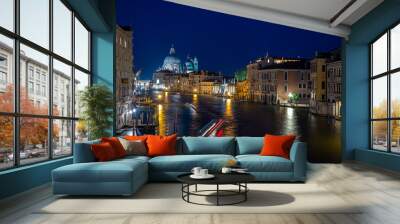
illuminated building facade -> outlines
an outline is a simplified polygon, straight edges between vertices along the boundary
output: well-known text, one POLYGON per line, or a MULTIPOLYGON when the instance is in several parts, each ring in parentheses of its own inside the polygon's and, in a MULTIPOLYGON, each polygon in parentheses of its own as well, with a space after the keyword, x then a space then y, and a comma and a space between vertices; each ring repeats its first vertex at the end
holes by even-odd
POLYGON ((331 52, 325 53, 316 53, 315 58, 310 61, 310 67, 312 86, 310 106, 310 112, 317 114, 326 116, 330 116, 340 118, 341 110, 341 88, 342 66, 342 62, 340 58, 340 53, 336 50, 331 52))
POLYGON ((304 59, 276 58, 267 56, 247 65, 247 79, 249 87, 249 97, 251 101, 269 104, 282 104, 293 103, 307 105, 309 104, 311 87, 309 69, 309 63, 304 59))
POLYGON ((132 51, 133 45, 132 41, 133 33, 131 27, 123 27, 117 26, 116 31, 116 98, 116 106, 117 128, 121 128, 124 126, 132 126, 132 111, 134 107, 134 93, 136 77, 135 77, 133 65, 133 55, 132 51))

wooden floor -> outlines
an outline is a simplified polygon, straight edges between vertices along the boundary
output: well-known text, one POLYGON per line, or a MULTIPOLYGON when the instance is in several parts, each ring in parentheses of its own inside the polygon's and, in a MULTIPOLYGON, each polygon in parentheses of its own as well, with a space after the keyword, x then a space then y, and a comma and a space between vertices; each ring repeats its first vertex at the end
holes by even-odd
POLYGON ((321 223, 359 223, 400 224, 400 174, 390 172, 356 163, 347 163, 345 164, 310 164, 309 178, 308 182, 317 183, 350 203, 353 201, 362 202, 366 204, 361 213, 353 214, 232 214, 127 214, 34 214, 35 209, 53 200, 49 186, 44 186, 34 190, 0 202, 0 223, 6 223, 51 224, 77 223, 92 224, 96 223, 117 224, 182 224, 212 224, 227 223, 231 224, 290 223, 302 223, 306 224, 321 223))

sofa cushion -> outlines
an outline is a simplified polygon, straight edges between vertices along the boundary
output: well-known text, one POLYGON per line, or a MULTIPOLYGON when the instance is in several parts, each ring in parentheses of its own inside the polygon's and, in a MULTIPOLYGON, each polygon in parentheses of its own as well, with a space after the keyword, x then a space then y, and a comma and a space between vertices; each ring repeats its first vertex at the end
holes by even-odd
MULTIPOLYGON (((57 168, 52 172, 53 176, 53 181, 62 182, 128 182, 132 181, 132 177, 135 172, 142 172, 147 169, 144 168, 148 165, 145 161, 138 159, 123 159, 121 160, 117 160, 106 162, 102 162, 80 163, 72 164, 57 168)), ((142 174, 147 176, 147 172, 142 174)))
POLYGON ((218 171, 226 164, 228 160, 235 159, 232 155, 217 155, 213 154, 211 155, 184 155, 164 156, 154 157, 149 160, 149 170, 154 172, 155 171, 159 171, 168 172, 172 171, 177 172, 190 172, 193 167, 202 167, 214 172, 218 171))
POLYGON ((291 160, 286 159, 282 157, 272 156, 249 155, 239 155, 235 157, 238 161, 241 168, 247 168, 249 172, 292 172, 293 170, 293 164, 291 160))
POLYGON ((120 141, 126 152, 126 155, 139 155, 143 156, 147 155, 147 149, 144 141, 138 140, 127 140, 123 138, 119 138, 120 141))
POLYGON ((105 142, 110 143, 114 151, 117 158, 121 158, 126 156, 127 154, 123 146, 119 140, 119 138, 115 137, 105 137, 101 138, 102 143, 105 142))
POLYGON ((262 149, 260 155, 265 156, 278 156, 283 157, 287 159, 290 159, 290 150, 292 145, 296 138, 296 136, 294 135, 272 135, 266 134, 264 137, 264 144, 262 149))
POLYGON ((91 149, 96 159, 96 161, 100 161, 101 162, 113 160, 119 158, 116 154, 115 150, 114 150, 112 145, 108 142, 104 142, 97 144, 93 144, 91 145, 91 149))
POLYGON ((140 140, 141 141, 146 142, 148 136, 146 135, 139 136, 135 136, 125 135, 127 136, 122 137, 127 140, 134 141, 140 140))
POLYGON ((155 156, 171 155, 175 155, 177 153, 176 146, 177 134, 172 134, 174 135, 166 136, 152 135, 148 135, 146 142, 147 143, 148 151, 148 156, 154 157, 155 156))
POLYGON ((235 151, 235 145, 233 137, 183 137, 182 148, 182 153, 191 155, 206 154, 219 154, 234 155, 235 151))
POLYGON ((118 159, 113 161, 114 162, 120 161, 129 162, 133 160, 136 160, 144 162, 149 162, 147 161, 151 158, 147 156, 131 155, 129 156, 127 156, 123 158, 118 159))
POLYGON ((102 141, 98 140, 92 140, 94 141, 89 141, 85 142, 75 143, 74 147, 73 160, 74 163, 81 163, 90 162, 94 162, 97 160, 96 159, 92 151, 91 150, 91 145, 94 144, 98 144, 102 141))
POLYGON ((258 154, 260 153, 262 148, 263 148, 263 144, 264 138, 262 137, 236 137, 236 143, 237 141, 236 148, 236 155, 253 154, 258 154))

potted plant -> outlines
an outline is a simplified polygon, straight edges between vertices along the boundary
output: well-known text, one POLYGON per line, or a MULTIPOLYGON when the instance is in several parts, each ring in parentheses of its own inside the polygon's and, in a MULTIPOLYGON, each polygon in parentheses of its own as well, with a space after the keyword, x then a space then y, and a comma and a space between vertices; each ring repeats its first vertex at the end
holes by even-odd
POLYGON ((106 85, 100 84, 96 84, 85 88, 80 94, 80 100, 79 105, 82 110, 81 119, 85 122, 80 122, 80 125, 84 123, 87 128, 88 136, 89 140, 92 140, 111 135, 110 134, 109 130, 112 125, 113 107, 113 97, 112 93, 106 85))

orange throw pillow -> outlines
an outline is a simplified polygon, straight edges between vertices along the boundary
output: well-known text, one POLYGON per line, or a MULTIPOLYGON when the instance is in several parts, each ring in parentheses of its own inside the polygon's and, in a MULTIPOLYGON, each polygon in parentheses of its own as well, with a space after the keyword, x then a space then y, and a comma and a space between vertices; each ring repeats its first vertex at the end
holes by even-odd
POLYGON ((146 142, 147 137, 148 137, 147 135, 139 136, 133 136, 127 135, 123 137, 124 139, 132 141, 136 141, 140 140, 141 141, 146 142))
POLYGON ((164 155, 175 155, 176 153, 176 144, 177 134, 173 134, 175 135, 167 136, 148 135, 147 139, 148 155, 152 157, 164 155))
POLYGON ((91 149, 97 161, 103 162, 104 161, 108 161, 116 159, 117 157, 115 154, 115 152, 111 144, 107 142, 103 142, 98 144, 93 144, 91 145, 91 149))
POLYGON ((265 156, 279 156, 288 159, 290 158, 290 149, 292 145, 296 138, 296 136, 292 135, 283 135, 281 136, 269 135, 268 134, 264 136, 264 144, 262 149, 260 155, 265 156))
POLYGON ((117 157, 118 158, 124 157, 126 156, 126 152, 123 146, 120 142, 118 138, 116 137, 103 137, 101 140, 101 142, 106 142, 110 143, 110 144, 114 150, 115 154, 117 157))

